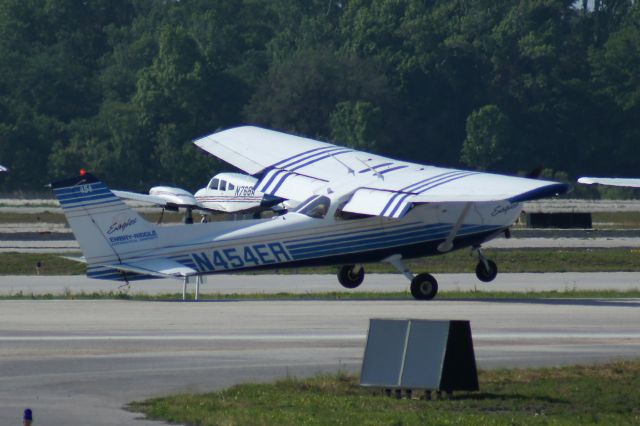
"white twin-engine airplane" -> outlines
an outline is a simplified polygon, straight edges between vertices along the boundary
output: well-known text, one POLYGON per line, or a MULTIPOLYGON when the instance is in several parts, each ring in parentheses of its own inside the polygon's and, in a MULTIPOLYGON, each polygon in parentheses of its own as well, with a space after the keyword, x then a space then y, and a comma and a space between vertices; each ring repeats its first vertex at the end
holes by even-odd
POLYGON ((180 208, 185 209, 187 213, 185 219, 185 223, 193 223, 191 211, 197 210, 209 213, 214 212, 224 212, 228 213, 258 211, 270 208, 278 210, 276 206, 285 200, 264 194, 254 189, 258 181, 255 177, 237 173, 219 173, 210 180, 207 186, 192 194, 184 189, 167 186, 157 186, 150 188, 149 195, 126 191, 113 190, 114 194, 121 198, 154 204, 168 210, 178 211, 180 208))
POLYGON ((569 185, 554 182, 435 167, 400 161, 322 142, 255 127, 238 127, 216 133, 195 141, 200 148, 252 175, 260 176, 256 189, 272 196, 303 201, 296 210, 268 219, 167 226, 158 226, 143 219, 95 177, 89 174, 53 183, 52 187, 80 244, 89 277, 116 280, 129 280, 162 277, 183 279, 183 295, 189 277, 194 276, 199 289, 201 275, 261 269, 324 265, 342 265, 337 278, 344 287, 355 288, 362 283, 364 275, 363 263, 384 261, 393 265, 411 281, 410 289, 415 299, 432 299, 439 289, 435 278, 426 272, 415 276, 402 264, 404 259, 440 254, 470 246, 480 258, 475 272, 481 281, 492 281, 497 273, 496 264, 484 257, 480 249, 482 243, 505 233, 518 217, 524 201, 565 193, 569 185))

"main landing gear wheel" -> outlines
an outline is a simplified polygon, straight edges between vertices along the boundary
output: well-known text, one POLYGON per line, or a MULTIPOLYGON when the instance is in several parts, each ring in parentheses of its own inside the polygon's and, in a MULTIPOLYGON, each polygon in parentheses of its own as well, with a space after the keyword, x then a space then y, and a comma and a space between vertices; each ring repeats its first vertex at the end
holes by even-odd
POLYGON ((476 275, 479 280, 485 282, 489 282, 495 279, 498 273, 498 269, 496 263, 492 261, 487 259, 485 266, 485 261, 480 260, 476 267, 476 275))
POLYGON ((429 300, 433 299, 436 295, 438 291, 438 285, 436 279, 431 275, 427 273, 416 275, 411 282, 411 287, 410 285, 411 292, 414 298, 418 300, 429 300))
POLYGON ((341 267, 338 273, 338 280, 342 286, 349 289, 353 289, 359 286, 363 281, 365 273, 364 268, 360 265, 346 265, 341 267))

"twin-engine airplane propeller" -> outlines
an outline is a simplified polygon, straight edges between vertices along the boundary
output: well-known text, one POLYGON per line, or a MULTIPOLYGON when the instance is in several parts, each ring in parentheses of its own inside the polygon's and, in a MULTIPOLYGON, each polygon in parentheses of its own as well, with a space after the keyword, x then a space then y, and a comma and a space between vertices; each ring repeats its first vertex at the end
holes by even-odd
POLYGON ((470 246, 480 258, 475 272, 480 280, 488 282, 495 278, 498 266, 481 253, 481 244, 506 232, 520 214, 521 202, 568 192, 568 185, 554 182, 435 167, 400 161, 322 142, 255 127, 239 127, 216 133, 195 141, 197 146, 259 179, 255 190, 283 199, 304 200, 295 211, 269 219, 168 226, 158 226, 143 219, 95 177, 89 174, 54 183, 52 187, 80 244, 89 277, 116 280, 130 280, 161 277, 184 279, 183 294, 189 277, 195 276, 198 284, 202 275, 261 269, 324 265, 342 265, 337 278, 344 287, 355 288, 361 284, 365 273, 361 263, 385 261, 392 264, 411 281, 410 289, 415 299, 432 299, 438 291, 437 281, 428 272, 413 276, 403 263, 404 259, 440 254, 470 246))
POLYGON ((192 211, 196 210, 206 213, 223 212, 227 213, 244 212, 259 212, 266 209, 272 209, 277 211, 283 210, 277 206, 285 200, 264 194, 254 189, 258 180, 254 177, 238 173, 219 173, 210 180, 207 186, 192 194, 184 189, 167 186, 156 186, 151 188, 148 195, 129 191, 113 190, 114 194, 121 198, 153 204, 171 211, 185 210, 185 223, 189 224, 193 223, 192 211))

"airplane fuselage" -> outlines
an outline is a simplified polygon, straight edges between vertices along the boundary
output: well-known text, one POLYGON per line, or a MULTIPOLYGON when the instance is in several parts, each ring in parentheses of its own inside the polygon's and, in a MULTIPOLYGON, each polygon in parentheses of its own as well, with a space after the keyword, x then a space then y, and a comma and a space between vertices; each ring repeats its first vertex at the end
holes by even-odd
MULTIPOLYGON (((324 218, 313 218, 301 213, 292 212, 270 219, 198 224, 187 227, 166 226, 162 230, 173 243, 140 257, 164 256, 196 270, 201 274, 223 273, 232 271, 326 265, 377 262, 397 253, 405 259, 440 254, 439 246, 449 235, 464 209, 464 203, 437 203, 417 206, 401 219, 374 217, 344 219, 335 216, 335 208, 329 210, 324 218)), ((516 220, 521 210, 521 204, 505 202, 473 203, 468 211, 453 241, 453 250, 478 245, 500 234, 516 220)), ((89 273, 97 278, 117 279, 116 274, 104 276, 89 273)))

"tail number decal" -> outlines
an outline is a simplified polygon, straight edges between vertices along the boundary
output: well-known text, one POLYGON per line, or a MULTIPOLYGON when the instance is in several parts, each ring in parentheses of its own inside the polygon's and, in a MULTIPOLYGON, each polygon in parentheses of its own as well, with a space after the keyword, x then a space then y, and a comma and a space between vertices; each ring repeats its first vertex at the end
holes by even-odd
POLYGON ((238 197, 252 197, 255 195, 255 191, 253 187, 249 186, 238 186, 240 187, 236 187, 235 196, 238 197))
POLYGON ((291 257, 284 247, 281 243, 275 242, 276 243, 256 244, 248 246, 222 249, 209 252, 194 253, 191 255, 200 272, 228 270, 272 264, 283 263, 291 260, 291 257))

